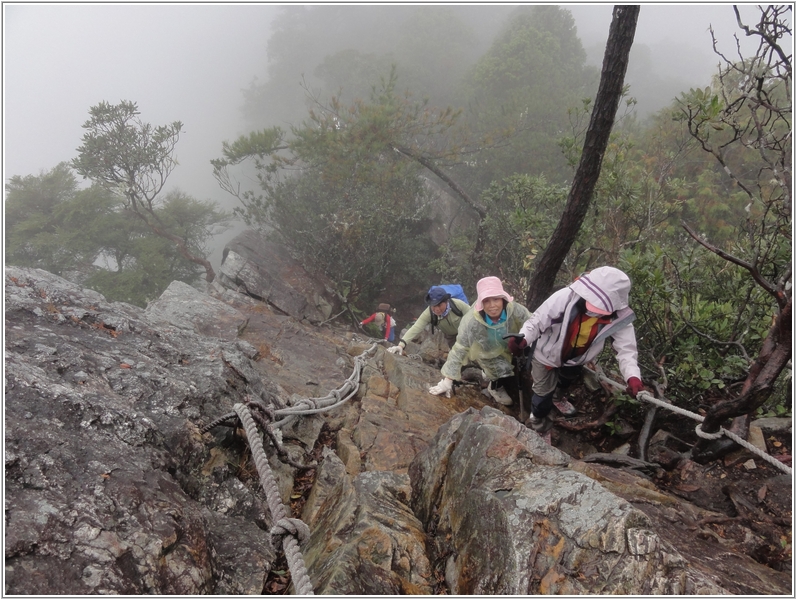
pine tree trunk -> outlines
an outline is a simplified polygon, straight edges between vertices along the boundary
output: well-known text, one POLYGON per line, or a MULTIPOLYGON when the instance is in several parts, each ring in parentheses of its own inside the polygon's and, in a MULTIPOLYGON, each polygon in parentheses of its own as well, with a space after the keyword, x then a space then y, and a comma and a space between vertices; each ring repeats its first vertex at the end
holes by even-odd
POLYGON ((603 158, 623 91, 624 80, 634 36, 640 7, 636 5, 615 6, 605 52, 599 87, 586 135, 581 157, 570 191, 565 209, 546 249, 537 260, 526 297, 526 307, 533 311, 547 298, 553 288, 556 277, 585 219, 600 172, 603 158))

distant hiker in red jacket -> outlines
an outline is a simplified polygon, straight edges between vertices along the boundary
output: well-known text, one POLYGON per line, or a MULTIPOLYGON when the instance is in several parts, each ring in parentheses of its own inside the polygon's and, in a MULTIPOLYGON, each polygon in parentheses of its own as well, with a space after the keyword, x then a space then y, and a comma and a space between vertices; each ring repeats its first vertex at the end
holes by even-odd
POLYGON ((396 320, 390 313, 391 309, 390 304, 382 303, 377 306, 377 311, 359 323, 362 326, 374 322, 375 325, 379 326, 380 330, 384 335, 384 339, 391 342, 395 340, 396 320))

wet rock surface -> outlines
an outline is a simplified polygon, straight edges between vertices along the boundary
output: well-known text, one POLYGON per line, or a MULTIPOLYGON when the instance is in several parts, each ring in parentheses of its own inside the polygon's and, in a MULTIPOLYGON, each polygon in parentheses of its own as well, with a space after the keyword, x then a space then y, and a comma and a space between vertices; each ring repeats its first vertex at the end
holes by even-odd
POLYGON ((103 297, 39 270, 5 268, 5 370, 6 592, 16 594, 208 594, 224 589, 236 593, 259 593, 265 571, 275 553, 257 525, 271 520, 255 488, 246 488, 228 476, 203 476, 212 446, 196 426, 248 395, 281 405, 275 387, 266 386, 242 351, 245 343, 202 336, 181 328, 149 320, 146 311, 128 305, 106 303, 103 297), (258 566, 246 576, 225 579, 223 573, 235 571, 235 564, 258 566), (226 538, 235 531, 234 553, 226 538))
MULTIPOLYGON (((159 298, 158 312, 112 302, 43 271, 6 267, 5 409, 6 511, 6 594, 240 594, 291 593, 290 580, 271 541, 272 518, 241 429, 221 424, 202 434, 201 427, 230 412, 234 403, 256 400, 274 408, 331 393, 351 375, 354 359, 376 343, 330 323, 320 328, 230 288, 214 287, 208 297, 190 301, 196 290, 159 298), (215 336, 185 325, 185 302, 193 306, 190 323, 213 323, 213 314, 232 316, 215 336)), ((681 487, 709 466, 679 466, 661 478, 629 467, 581 460, 597 450, 564 429, 556 431, 553 448, 520 424, 508 408, 491 405, 476 385, 461 386, 451 399, 431 397, 425 389, 439 379, 439 370, 414 356, 395 357, 378 344, 365 363, 358 392, 335 411, 304 417, 281 433, 282 455, 264 438, 283 503, 310 527, 311 535, 301 550, 316 594, 791 594, 791 573, 770 568, 761 556, 772 533, 755 519, 772 518, 778 499, 790 499, 789 481, 759 467, 753 511, 747 490, 726 486, 727 510, 673 493, 661 484, 678 475, 681 487), (287 463, 285 456, 309 466, 303 469, 287 463)))

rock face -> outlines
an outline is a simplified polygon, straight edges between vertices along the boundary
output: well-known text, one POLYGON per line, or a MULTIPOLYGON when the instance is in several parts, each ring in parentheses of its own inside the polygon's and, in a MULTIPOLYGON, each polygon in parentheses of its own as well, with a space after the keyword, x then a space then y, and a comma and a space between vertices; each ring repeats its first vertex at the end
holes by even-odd
POLYGON ((291 259, 283 247, 263 239, 262 235, 252 230, 246 230, 229 242, 224 250, 219 280, 222 285, 235 289, 268 303, 295 319, 317 324, 330 318, 338 302, 325 285, 317 280, 311 279, 301 266, 291 259))
POLYGON ((170 324, 204 336, 220 338, 230 340, 236 340, 247 325, 248 320, 241 312, 222 302, 180 281, 173 281, 158 299, 148 304, 146 312, 151 320, 170 324))
POLYGON ((658 536, 650 518, 588 476, 570 467, 572 458, 543 442, 541 437, 495 409, 486 406, 480 413, 471 409, 453 418, 439 431, 432 444, 416 458, 410 469, 413 512, 435 532, 430 541, 435 557, 446 561, 445 574, 449 589, 455 594, 497 595, 668 594, 682 595, 727 593, 735 583, 694 568, 675 547, 658 536))
MULTIPOLYGON (((146 310, 106 299, 41 270, 5 267, 5 317, 5 593, 11 595, 146 594, 264 594, 279 554, 271 542, 272 515, 240 429, 220 424, 202 432, 239 403, 255 400, 274 410, 334 392, 352 373, 353 360, 375 344, 343 330, 314 326, 243 294, 217 290, 214 298, 176 284, 146 310)), ((609 467, 578 461, 544 443, 501 408, 491 408, 477 386, 462 386, 451 399, 431 397, 425 389, 438 380, 440 371, 414 358, 393 356, 378 345, 366 361, 356 393, 335 411, 305 416, 263 441, 285 506, 293 505, 304 480, 311 487, 296 513, 311 529, 301 551, 316 595, 459 594, 790 594, 790 575, 768 569, 712 538, 695 539, 695 531, 676 525, 717 516, 657 490, 647 478, 609 467), (308 465, 311 451, 319 463, 308 465)))
POLYGON ((224 408, 248 395, 281 406, 276 387, 264 385, 246 356, 252 348, 243 342, 211 338, 148 319, 145 311, 127 304, 108 304, 101 295, 78 287, 42 270, 5 268, 5 368, 6 594, 259 594, 275 552, 257 524, 270 522, 269 513, 255 486, 247 487, 230 475, 229 465, 211 466, 211 447, 199 432, 197 423, 217 417, 224 408))

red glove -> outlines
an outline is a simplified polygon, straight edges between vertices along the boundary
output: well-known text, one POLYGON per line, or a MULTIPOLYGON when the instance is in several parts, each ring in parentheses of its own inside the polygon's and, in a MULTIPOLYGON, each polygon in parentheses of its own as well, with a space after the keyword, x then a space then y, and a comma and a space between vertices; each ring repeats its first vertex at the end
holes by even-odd
POLYGON ((527 347, 528 345, 527 341, 523 338, 509 337, 508 342, 508 348, 510 352, 513 356, 522 356, 523 352, 523 349, 527 347))
POLYGON ((627 382, 628 386, 625 392, 634 398, 644 389, 642 383, 640 379, 636 377, 632 377, 627 382))

